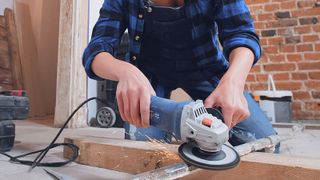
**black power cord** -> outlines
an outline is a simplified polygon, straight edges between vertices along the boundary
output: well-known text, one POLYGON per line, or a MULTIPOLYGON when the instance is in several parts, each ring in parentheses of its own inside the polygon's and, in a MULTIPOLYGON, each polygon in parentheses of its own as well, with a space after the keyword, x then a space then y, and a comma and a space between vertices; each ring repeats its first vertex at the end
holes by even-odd
POLYGON ((55 143, 58 138, 69 122, 80 108, 89 102, 93 100, 96 100, 101 102, 104 103, 104 101, 96 97, 93 97, 86 100, 79 105, 71 114, 60 129, 56 136, 46 148, 28 153, 16 156, 12 156, 6 153, 0 152, 2 155, 6 156, 11 159, 9 161, 13 163, 17 163, 30 166, 30 172, 34 167, 39 166, 56 167, 60 167, 74 161, 79 155, 79 149, 75 144, 69 143, 55 143), (59 146, 65 146, 71 149, 73 153, 72 152, 72 157, 71 157, 66 161, 62 162, 58 162, 42 163, 41 162, 48 152, 49 150, 59 146), (34 154, 39 153, 37 157, 33 160, 35 161, 20 160, 20 158, 30 155, 34 154))

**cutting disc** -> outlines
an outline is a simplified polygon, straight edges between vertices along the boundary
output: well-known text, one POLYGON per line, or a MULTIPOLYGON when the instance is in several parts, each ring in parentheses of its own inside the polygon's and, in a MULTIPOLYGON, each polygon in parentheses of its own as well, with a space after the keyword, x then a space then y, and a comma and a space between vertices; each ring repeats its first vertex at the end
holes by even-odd
POLYGON ((193 144, 195 143, 183 143, 179 148, 179 154, 180 156, 187 164, 195 166, 200 168, 212 170, 223 170, 232 168, 238 165, 240 161, 240 157, 236 151, 231 147, 227 145, 222 145, 221 150, 217 152, 207 152, 200 149, 193 144))

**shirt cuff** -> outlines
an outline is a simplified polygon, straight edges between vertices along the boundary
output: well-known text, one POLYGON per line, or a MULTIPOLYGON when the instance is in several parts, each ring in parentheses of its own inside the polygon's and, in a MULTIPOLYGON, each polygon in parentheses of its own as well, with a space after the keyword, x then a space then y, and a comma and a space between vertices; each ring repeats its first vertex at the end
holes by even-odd
POLYGON ((224 41, 224 46, 223 44, 224 50, 224 54, 227 59, 228 59, 229 56, 233 49, 240 47, 244 47, 248 48, 253 52, 254 56, 254 60, 253 65, 258 61, 261 55, 261 47, 258 38, 248 34, 249 35, 238 35, 234 36, 231 38, 224 41))
POLYGON ((94 59, 96 55, 102 52, 107 52, 111 54, 113 54, 113 48, 109 45, 105 43, 101 42, 95 42, 97 43, 89 44, 89 45, 85 50, 83 56, 83 65, 85 69, 87 76, 92 79, 100 81, 104 79, 96 75, 92 70, 91 66, 94 59))

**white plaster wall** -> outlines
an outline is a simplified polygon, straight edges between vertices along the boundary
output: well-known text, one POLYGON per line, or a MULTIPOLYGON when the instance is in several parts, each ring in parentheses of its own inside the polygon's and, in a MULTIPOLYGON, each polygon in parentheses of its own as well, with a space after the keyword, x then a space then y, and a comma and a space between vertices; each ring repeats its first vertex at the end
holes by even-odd
MULTIPOLYGON (((88 35, 88 39, 90 40, 93 28, 98 19, 99 15, 99 11, 103 4, 104 0, 90 0, 89 3, 89 23, 88 30, 89 28, 88 35)), ((88 78, 88 98, 93 97, 97 97, 97 82, 88 78)), ((95 117, 97 108, 97 104, 95 103, 90 103, 88 106, 89 111, 88 112, 88 120, 89 120, 94 117, 95 117)))

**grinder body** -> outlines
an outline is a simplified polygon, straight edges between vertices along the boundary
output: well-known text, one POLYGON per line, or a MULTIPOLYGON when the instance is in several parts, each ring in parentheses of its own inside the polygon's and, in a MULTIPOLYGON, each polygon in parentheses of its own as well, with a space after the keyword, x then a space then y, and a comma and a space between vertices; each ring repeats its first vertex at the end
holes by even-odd
POLYGON ((171 133, 174 133, 177 138, 185 142, 191 141, 197 145, 200 149, 211 152, 215 151, 219 151, 221 146, 228 140, 229 136, 229 131, 226 125, 219 119, 218 119, 207 112, 201 100, 193 101, 178 102, 158 97, 153 96, 151 99, 151 109, 150 107, 151 114, 150 121, 150 125, 171 133))

